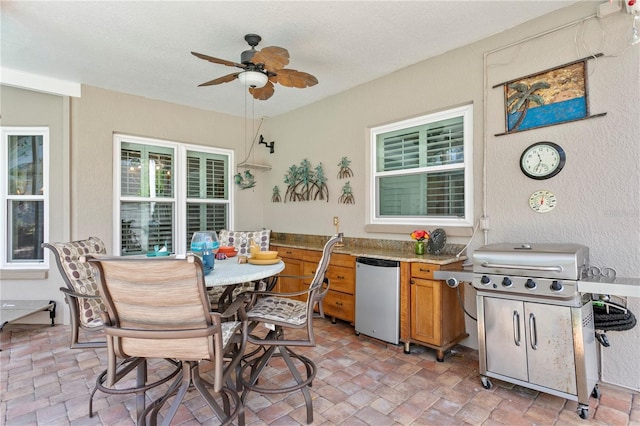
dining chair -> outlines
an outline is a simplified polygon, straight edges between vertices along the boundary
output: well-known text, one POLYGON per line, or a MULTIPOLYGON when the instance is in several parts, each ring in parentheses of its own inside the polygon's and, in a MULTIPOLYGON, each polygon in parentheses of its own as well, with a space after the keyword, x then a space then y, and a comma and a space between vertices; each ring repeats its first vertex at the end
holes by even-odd
POLYGON ((263 291, 257 291, 245 293, 248 298, 247 316, 249 321, 249 329, 248 342, 257 345, 259 350, 249 353, 254 356, 246 361, 240 368, 238 380, 242 387, 242 401, 245 401, 249 392, 254 391, 265 394, 289 393, 300 389, 305 399, 307 414, 307 423, 313 423, 313 411, 312 400, 309 388, 316 375, 317 369, 315 362, 306 356, 294 352, 291 347, 315 347, 315 339, 313 327, 314 310, 317 306, 321 315, 321 303, 329 288, 329 283, 326 274, 333 248, 337 243, 342 241, 342 234, 338 234, 327 241, 313 279, 307 290, 291 293, 282 293, 263 291), (266 367, 275 356, 283 359, 293 380, 289 379, 283 383, 281 374, 276 382, 265 378, 258 384, 258 380, 266 367), (306 329, 305 336, 298 338, 286 338, 285 329, 306 329), (255 334, 261 324, 270 330, 266 333, 255 334), (303 301, 294 298, 305 294, 307 299, 303 301), (304 367, 304 378, 300 372, 300 366, 304 367))
POLYGON ((242 357, 245 349, 248 323, 244 309, 244 300, 240 299, 223 313, 211 313, 205 285, 202 261, 196 255, 188 255, 184 258, 167 257, 163 258, 102 257, 88 260, 97 270, 99 287, 107 310, 102 314, 108 347, 105 386, 112 386, 117 380, 117 360, 135 357, 147 359, 156 358, 172 359, 179 363, 183 375, 177 377, 165 393, 138 413, 138 424, 146 424, 147 417, 155 425, 160 410, 171 398, 175 396, 162 420, 163 425, 170 424, 188 391, 194 387, 223 424, 228 424, 238 417, 238 424, 244 424, 244 409, 231 377, 242 357), (206 361, 212 362, 213 383, 201 378, 199 364, 206 361))
MULTIPOLYGON (((236 248, 238 255, 248 255, 250 251, 252 241, 261 251, 265 251, 269 250, 270 238, 271 229, 263 229, 255 231, 233 231, 222 229, 219 233, 218 237, 221 246, 232 246, 236 248)), ((273 287, 268 279, 255 282, 246 282, 230 287, 212 287, 208 288, 208 295, 213 311, 219 311, 223 310, 236 299, 238 295, 246 291, 259 290, 266 290, 273 287)))
POLYGON ((82 260, 88 255, 101 254, 106 254, 106 248, 102 240, 96 237, 90 237, 86 239, 68 242, 54 242, 42 243, 42 247, 52 250, 59 271, 67 287, 59 287, 63 293, 70 312, 70 345, 71 349, 84 348, 95 348, 106 347, 106 342, 103 331, 103 324, 99 313, 106 309, 100 296, 94 272, 91 266, 82 260), (89 340, 80 341, 80 330, 84 331, 89 340))

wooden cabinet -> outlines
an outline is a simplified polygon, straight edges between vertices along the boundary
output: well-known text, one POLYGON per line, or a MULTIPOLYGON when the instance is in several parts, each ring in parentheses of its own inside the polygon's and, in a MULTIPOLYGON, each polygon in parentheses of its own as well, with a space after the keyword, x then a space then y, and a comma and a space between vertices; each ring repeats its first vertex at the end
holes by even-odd
POLYGON ((275 291, 284 293, 291 292, 297 292, 301 290, 303 285, 301 277, 303 274, 302 250, 275 246, 273 246, 269 249, 278 251, 278 256, 281 257, 285 264, 285 268, 281 273, 276 286, 275 291))
MULTIPOLYGON (((355 319, 355 257, 347 254, 333 253, 326 275, 330 283, 330 289, 323 302, 324 315, 330 317, 334 323, 337 318, 353 323, 355 319)), ((271 250, 277 250, 285 263, 285 269, 281 274, 288 275, 298 275, 308 277, 302 279, 280 278, 281 284, 277 287, 278 291, 294 291, 293 288, 300 289, 308 287, 315 272, 323 252, 316 250, 294 249, 272 245, 271 250), (289 272, 296 269, 300 272, 296 274, 289 272)))
MULTIPOLYGON (((405 352, 409 353, 410 343, 417 343, 437 350, 437 361, 444 361, 444 352, 469 335, 465 331, 464 312, 458 300, 457 289, 450 288, 442 281, 433 279, 433 272, 437 270, 453 270, 460 269, 461 262, 445 265, 438 265, 418 262, 401 264, 401 340, 405 345, 405 352)), ((464 301, 463 287, 459 287, 460 297, 464 301)))

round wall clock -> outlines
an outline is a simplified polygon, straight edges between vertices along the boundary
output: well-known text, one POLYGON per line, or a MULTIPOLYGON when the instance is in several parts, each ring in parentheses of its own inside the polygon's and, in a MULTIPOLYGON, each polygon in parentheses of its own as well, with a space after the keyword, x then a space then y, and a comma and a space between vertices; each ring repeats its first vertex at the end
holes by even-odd
POLYGON ((538 190, 531 194, 529 198, 529 206, 535 211, 539 213, 546 213, 552 210, 556 206, 557 202, 556 197, 554 193, 548 190, 538 190))
POLYGON ((526 148, 522 154, 520 160, 520 167, 523 173, 528 177, 534 179, 541 180, 550 178, 558 174, 564 166, 566 161, 566 155, 564 151, 559 145, 552 142, 542 141, 533 144, 526 148))

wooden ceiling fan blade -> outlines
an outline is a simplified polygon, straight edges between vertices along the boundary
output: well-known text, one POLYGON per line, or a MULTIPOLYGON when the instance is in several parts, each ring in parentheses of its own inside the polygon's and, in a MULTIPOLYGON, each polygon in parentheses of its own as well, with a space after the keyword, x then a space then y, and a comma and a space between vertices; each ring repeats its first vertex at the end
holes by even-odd
POLYGON ((265 86, 260 88, 250 87, 249 91, 255 99, 262 100, 266 100, 270 98, 274 94, 275 88, 272 82, 268 81, 265 86))
POLYGON ((277 72, 277 82, 282 85, 286 87, 290 87, 301 88, 310 87, 319 83, 316 77, 308 73, 295 70, 291 69, 282 69, 277 72))
POLYGON ((217 58, 207 55, 191 51, 192 55, 210 62, 223 65, 236 67, 244 69, 246 68, 246 65, 222 59, 217 58))
POLYGON ((216 85, 229 82, 234 80, 237 79, 237 78, 240 73, 233 73, 215 79, 198 85, 198 87, 216 85))
POLYGON ((263 68, 269 71, 276 72, 281 69, 289 63, 289 52, 285 48, 274 46, 270 46, 262 49, 254 54, 251 60, 253 64, 264 64, 263 68))

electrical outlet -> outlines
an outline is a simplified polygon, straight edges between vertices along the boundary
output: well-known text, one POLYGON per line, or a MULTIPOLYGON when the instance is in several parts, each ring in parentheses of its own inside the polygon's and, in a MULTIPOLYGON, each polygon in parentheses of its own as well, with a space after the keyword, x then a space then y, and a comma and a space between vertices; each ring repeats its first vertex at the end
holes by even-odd
POLYGON ((339 224, 339 218, 338 216, 334 216, 333 219, 333 225, 336 226, 339 224))

